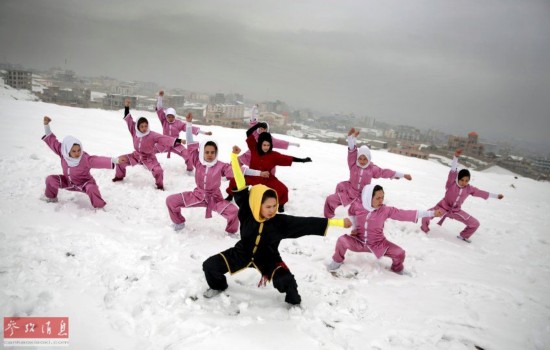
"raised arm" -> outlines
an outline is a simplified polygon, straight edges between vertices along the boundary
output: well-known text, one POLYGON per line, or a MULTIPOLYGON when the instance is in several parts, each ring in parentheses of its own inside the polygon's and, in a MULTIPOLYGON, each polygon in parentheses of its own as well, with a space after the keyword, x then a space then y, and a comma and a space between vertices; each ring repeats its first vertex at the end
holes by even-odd
POLYGON ((247 137, 248 137, 254 133, 258 128, 262 128, 266 129, 267 128, 267 124, 265 122, 261 122, 256 124, 247 130, 246 133, 247 137))
POLYGON ((158 118, 162 125, 164 126, 164 123, 166 123, 166 119, 165 112, 163 106, 163 101, 164 91, 162 90, 160 90, 158 96, 156 106, 156 110, 158 118))
POLYGON ((48 146, 51 150, 59 156, 61 156, 61 144, 51 130, 49 124, 52 120, 52 119, 47 116, 44 116, 43 121, 44 126, 45 134, 42 138, 42 139, 48 146))
POLYGON ((130 114, 130 99, 125 99, 124 103, 124 107, 125 107, 123 119, 130 114))
POLYGON ((51 122, 51 118, 47 116, 44 116, 43 121, 45 133, 45 136, 47 136, 52 133, 50 128, 49 123, 51 122))
POLYGON ((235 145, 232 150, 231 157, 231 164, 235 180, 237 187, 237 191, 239 191, 245 188, 246 184, 245 179, 240 167, 238 159, 238 155, 241 151, 239 147, 235 145))
POLYGON ((356 139, 357 135, 358 137, 359 131, 354 128, 351 128, 348 133, 347 141, 348 143, 348 166, 350 169, 356 164, 357 160, 357 154, 356 139))
POLYGON ((352 127, 348 132, 348 138, 347 136, 348 146, 348 150, 353 150, 356 146, 356 139, 360 132, 360 131, 352 127))
POLYGON ((451 170, 452 172, 456 172, 458 169, 458 160, 463 150, 459 148, 460 149, 456 149, 454 155, 451 165, 451 170))
POLYGON ((193 139, 193 131, 192 118, 192 114, 190 111, 186 116, 186 140, 188 145, 194 142, 193 139))
POLYGON ((254 105, 252 109, 251 115, 249 123, 252 125, 256 124, 258 119, 258 110, 257 105, 254 105))

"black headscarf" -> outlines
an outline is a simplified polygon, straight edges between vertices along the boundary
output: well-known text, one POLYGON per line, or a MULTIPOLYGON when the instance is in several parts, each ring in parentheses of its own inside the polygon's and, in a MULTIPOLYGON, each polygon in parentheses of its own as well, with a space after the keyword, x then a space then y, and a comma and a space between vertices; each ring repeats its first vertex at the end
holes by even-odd
POLYGON ((272 137, 270 133, 268 132, 263 132, 259 134, 257 145, 257 150, 259 155, 263 155, 268 153, 272 151, 273 147, 272 137), (268 152, 263 152, 262 147, 262 145, 264 141, 265 141, 269 142, 270 146, 268 152))

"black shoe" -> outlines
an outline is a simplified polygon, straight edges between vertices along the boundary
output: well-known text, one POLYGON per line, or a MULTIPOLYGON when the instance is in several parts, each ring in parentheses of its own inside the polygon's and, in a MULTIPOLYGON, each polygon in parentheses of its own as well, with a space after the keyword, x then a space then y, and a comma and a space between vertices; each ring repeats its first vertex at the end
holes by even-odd
POLYGON ((231 202, 233 199, 233 195, 229 194, 225 199, 227 201, 231 202))
POLYGON ((162 185, 158 185, 155 187, 159 190, 164 191, 164 187, 162 185))
POLYGON ((116 182, 123 181, 123 178, 116 177, 112 179, 112 182, 116 182))
POLYGON ((278 210, 279 213, 283 213, 284 211, 284 205, 279 205, 278 210))

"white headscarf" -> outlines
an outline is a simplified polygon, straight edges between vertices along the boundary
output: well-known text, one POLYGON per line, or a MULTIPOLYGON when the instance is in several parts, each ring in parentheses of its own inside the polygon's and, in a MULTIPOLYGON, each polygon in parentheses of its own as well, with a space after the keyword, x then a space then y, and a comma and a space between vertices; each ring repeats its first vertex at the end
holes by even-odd
POLYGON ((62 140, 61 151, 62 155, 69 167, 73 167, 78 166, 82 156, 83 152, 83 148, 81 143, 79 140, 72 136, 67 136, 62 140), (79 145, 81 150, 81 153, 79 158, 74 158, 70 157, 70 153, 71 149, 75 144, 79 145))
POLYGON ((141 138, 148 135, 150 132, 150 128, 148 127, 146 132, 144 133, 141 132, 138 127, 138 126, 137 122, 135 125, 136 135, 139 138, 141 138))
POLYGON ((377 209, 372 207, 372 203, 373 191, 376 184, 371 183, 371 184, 365 186, 362 191, 361 198, 362 204, 364 208, 370 212, 371 212, 377 209))
MULTIPOLYGON (((165 114, 166 118, 169 116, 167 115, 174 115, 172 116, 176 117, 176 112, 174 108, 168 108, 165 110, 165 114)), ((175 118, 174 121, 170 122, 168 120, 168 118, 167 120, 169 123, 173 123, 175 122, 175 118)))
POLYGON ((201 164, 207 167, 211 167, 215 165, 217 161, 218 152, 216 152, 216 156, 214 160, 210 162, 207 162, 204 158, 204 149, 207 142, 212 142, 216 144, 216 148, 218 149, 219 148, 217 142, 211 139, 207 139, 205 140, 201 140, 199 143, 199 160, 201 164))
POLYGON ((358 166, 364 169, 368 167, 371 163, 371 152, 368 146, 364 145, 360 147, 359 146, 357 153, 357 160, 356 162, 357 166, 358 166), (365 166, 361 166, 358 160, 358 159, 361 155, 365 155, 367 157, 368 161, 368 162, 365 166))

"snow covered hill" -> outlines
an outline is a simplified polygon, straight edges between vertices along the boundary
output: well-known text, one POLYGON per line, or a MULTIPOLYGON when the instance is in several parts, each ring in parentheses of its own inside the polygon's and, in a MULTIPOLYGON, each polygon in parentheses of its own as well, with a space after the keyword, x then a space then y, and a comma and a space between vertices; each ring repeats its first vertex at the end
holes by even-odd
MULTIPOLYGON (((408 252, 405 265, 413 277, 399 276, 387 270, 390 260, 376 260, 373 255, 348 253, 342 269, 348 277, 334 277, 326 271, 337 238, 346 230, 331 228, 326 238, 312 237, 284 241, 279 250, 296 278, 303 301, 303 310, 288 310, 283 297, 271 286, 256 288, 260 275, 252 269, 229 277, 229 289, 217 298, 203 299, 202 292, 207 288, 202 269, 203 260, 236 243, 224 234, 225 220, 218 215, 204 221, 204 209, 186 209, 187 227, 180 233, 173 232, 165 204, 167 195, 195 188, 193 178, 185 174, 185 163, 177 156, 158 155, 165 172, 165 192, 156 190, 151 174, 141 167, 131 167, 124 182, 111 183, 115 170, 92 170, 107 205, 105 211, 94 211, 86 195, 60 190, 58 204, 38 200, 44 191, 44 181, 47 175, 61 173, 60 160, 42 141, 44 114, 52 117, 51 129, 60 139, 69 134, 81 139, 85 152, 96 155, 116 156, 131 152, 133 145, 120 111, 82 109, 11 99, 9 94, 0 94, 0 118, 3 128, 0 151, 0 309, 2 316, 68 316, 70 320, 70 348, 87 349, 526 349, 550 349, 550 216, 550 184, 493 172, 472 172, 472 185, 504 196, 504 200, 469 198, 463 207, 482 222, 470 245, 455 238, 463 226, 450 219, 441 227, 433 223, 429 236, 420 231, 418 224, 387 221, 385 235, 408 252)), ((338 182, 348 178, 345 146, 279 136, 302 144, 283 152, 299 157, 310 156, 314 162, 278 169, 278 175, 290 188, 287 214, 321 216, 325 197, 331 193, 338 182)), ((442 198, 449 168, 441 164, 373 150, 374 164, 412 174, 414 181, 378 180, 385 189, 386 204, 406 209, 429 209, 442 198)), ((232 144, 245 148, 244 131, 208 126, 221 145, 220 159, 227 162, 232 144)), ((152 130, 162 131, 155 113, 134 111, 132 115, 148 117, 152 130)), ((336 215, 345 216, 348 210, 340 207, 336 215)))

